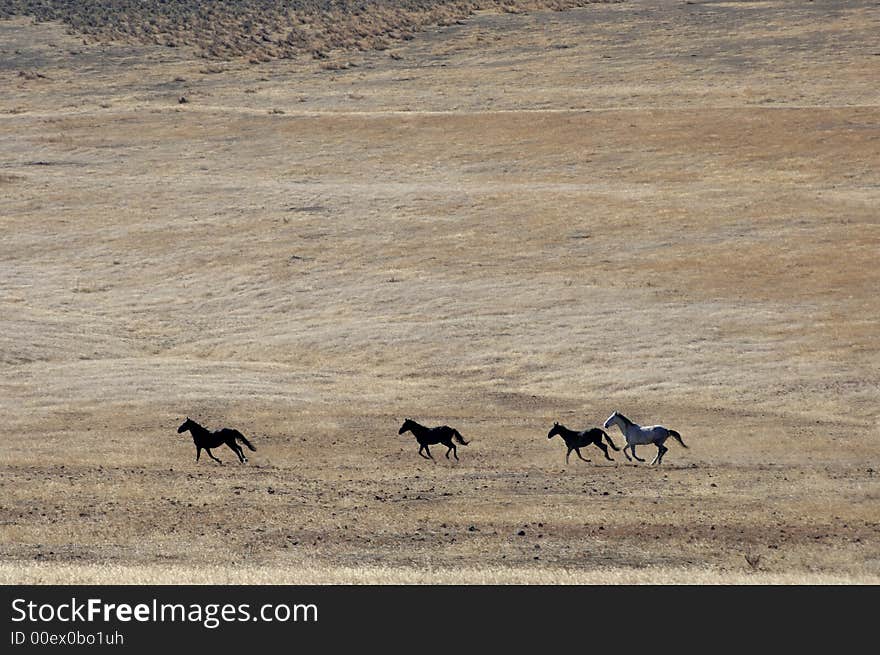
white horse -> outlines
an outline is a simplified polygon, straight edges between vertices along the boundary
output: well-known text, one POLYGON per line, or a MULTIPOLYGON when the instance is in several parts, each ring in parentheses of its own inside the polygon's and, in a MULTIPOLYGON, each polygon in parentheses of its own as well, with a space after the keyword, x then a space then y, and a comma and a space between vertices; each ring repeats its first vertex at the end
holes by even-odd
POLYGON ((628 447, 632 453, 632 457, 641 462, 646 461, 636 456, 635 445, 656 444, 658 452, 651 464, 660 464, 664 455, 668 450, 663 443, 671 436, 676 439, 683 447, 687 448, 678 432, 659 425, 643 427, 631 421, 616 410, 604 423, 604 428, 608 429, 610 425, 618 425, 627 442, 623 449, 623 453, 629 461, 633 461, 626 452, 628 447))

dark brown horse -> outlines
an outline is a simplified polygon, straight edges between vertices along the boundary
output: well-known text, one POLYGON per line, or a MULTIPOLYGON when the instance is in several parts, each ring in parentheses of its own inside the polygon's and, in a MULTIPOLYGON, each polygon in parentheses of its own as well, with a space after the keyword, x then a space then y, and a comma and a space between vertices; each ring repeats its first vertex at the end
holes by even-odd
POLYGON ((420 445, 419 455, 427 459, 435 460, 427 446, 440 443, 448 447, 446 457, 448 460, 451 451, 455 459, 459 460, 453 438, 463 445, 468 444, 457 430, 448 426, 426 427, 410 419, 405 420, 398 433, 402 434, 410 430, 420 445), (428 455, 423 455, 423 449, 428 455))
POLYGON ((196 462, 199 461, 201 450, 205 449, 210 457, 219 463, 223 463, 211 453, 211 449, 224 444, 234 451, 242 464, 248 461, 242 448, 235 441, 240 441, 252 451, 257 450, 237 429, 225 428, 214 431, 210 431, 188 417, 176 432, 181 433, 190 430, 196 449, 196 462))
POLYGON ((570 453, 574 450, 579 458, 585 461, 590 462, 582 456, 579 449, 588 445, 595 445, 604 452, 606 459, 613 461, 608 452, 608 448, 602 442, 603 436, 614 451, 619 451, 618 447, 614 445, 609 435, 599 428, 593 428, 580 431, 573 431, 554 421, 554 425, 548 433, 548 440, 559 433, 568 448, 566 456, 566 464, 568 464, 570 453))

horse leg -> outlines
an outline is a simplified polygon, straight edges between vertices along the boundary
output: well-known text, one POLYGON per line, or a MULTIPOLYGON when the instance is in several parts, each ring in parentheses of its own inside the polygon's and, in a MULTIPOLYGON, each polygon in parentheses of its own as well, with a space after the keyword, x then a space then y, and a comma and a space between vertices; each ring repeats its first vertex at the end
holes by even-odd
POLYGON ((241 464, 245 463, 246 458, 242 449, 237 443, 233 437, 229 441, 224 442, 234 453, 238 458, 241 464))
POLYGON ((585 459, 581 454, 579 448, 575 448, 575 451, 577 455, 581 460, 586 462, 590 462, 590 460, 589 459, 585 459))
POLYGON ((429 457, 423 454, 423 450, 427 447, 426 446, 422 445, 419 450, 419 455, 424 458, 427 459, 429 459, 429 457))
POLYGON ((629 444, 625 445, 622 450, 623 453, 626 457, 628 461, 632 461, 632 459, 628 453, 626 452, 628 448, 630 448, 629 444))
POLYGON ((662 463, 662 459, 665 454, 669 449, 662 444, 658 444, 658 451, 657 455, 655 459, 658 465, 662 463))
POLYGON ((202 448, 198 446, 197 447, 196 462, 198 462, 200 457, 200 455, 202 448))
POLYGON ((615 461, 609 455, 608 451, 608 447, 603 443, 600 441, 595 442, 595 444, 603 451, 606 459, 611 461, 615 461))
POLYGON ((446 451, 446 459, 449 459, 449 452, 458 460, 458 453, 455 452, 455 444, 450 441, 443 441, 443 445, 450 449, 446 451))
POLYGON ((457 455, 457 448, 453 442, 452 447, 453 455, 456 460, 459 461, 459 459, 457 455))
POLYGON ((630 450, 634 459, 638 461, 642 462, 646 461, 644 459, 640 458, 636 455, 635 444, 634 444, 630 446, 630 450))
POLYGON ((220 460, 211 453, 211 449, 207 448, 205 448, 206 451, 209 456, 214 460, 221 464, 222 464, 222 461, 220 460))
POLYGON ((569 462, 569 456, 573 449, 571 448, 569 448, 567 452, 565 460, 566 464, 570 463, 569 462))
POLYGON ((436 462, 430 452, 428 445, 426 444, 424 447, 425 451, 430 459, 436 463, 436 462))

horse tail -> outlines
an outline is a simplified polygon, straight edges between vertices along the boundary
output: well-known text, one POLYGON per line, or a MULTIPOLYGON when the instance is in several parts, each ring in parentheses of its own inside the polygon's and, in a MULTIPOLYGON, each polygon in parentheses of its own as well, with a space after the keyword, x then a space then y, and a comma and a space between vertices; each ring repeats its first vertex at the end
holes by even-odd
POLYGON ((676 439, 684 448, 688 448, 688 446, 682 441, 681 436, 677 431, 673 430, 668 430, 669 435, 676 439))
POLYGON ((457 440, 460 444, 465 445, 466 445, 470 442, 465 441, 461 434, 456 430, 454 429, 452 430, 453 436, 453 438, 457 440))
POLYGON ((256 449, 241 433, 236 431, 235 438, 240 441, 252 451, 256 451, 256 449))
POLYGON ((602 433, 604 437, 610 446, 614 451, 618 451, 620 450, 613 442, 611 438, 606 432, 602 431, 602 433))

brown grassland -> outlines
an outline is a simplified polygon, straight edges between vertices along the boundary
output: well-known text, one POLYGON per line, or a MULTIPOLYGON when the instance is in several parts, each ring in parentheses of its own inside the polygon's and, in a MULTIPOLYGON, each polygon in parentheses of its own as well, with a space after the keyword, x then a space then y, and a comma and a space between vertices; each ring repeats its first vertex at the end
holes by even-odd
POLYGON ((18 17, 0 21, 0 417, 0 582, 695 583, 880 583, 880 214, 880 26, 874 0, 681 2, 634 0, 556 12, 484 12, 392 42, 387 50, 349 49, 252 63, 247 57, 207 60, 195 48, 85 39, 61 24, 18 17), (672 441, 662 467, 603 460, 595 447, 565 466, 562 443, 545 437, 556 419, 577 429, 600 424, 616 408, 642 424, 661 423, 680 431, 689 450, 672 441), (244 467, 224 448, 195 464, 192 441, 175 430, 185 417, 242 430, 258 448, 244 467), (412 435, 396 435, 403 418, 457 427, 472 443, 459 447, 460 462, 420 459, 412 435))
POLYGON ((598 2, 617 2, 621 0, 230 0, 206 2, 193 0, 0 0, 0 19, 29 15, 38 21, 61 21, 88 43, 118 40, 175 47, 187 47, 205 58, 244 57, 253 64, 310 52, 316 58, 324 58, 333 49, 384 50, 398 40, 408 40, 427 27, 454 25, 478 11, 492 10, 513 13, 531 10, 562 10, 598 2))

